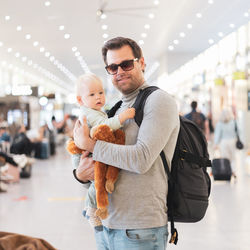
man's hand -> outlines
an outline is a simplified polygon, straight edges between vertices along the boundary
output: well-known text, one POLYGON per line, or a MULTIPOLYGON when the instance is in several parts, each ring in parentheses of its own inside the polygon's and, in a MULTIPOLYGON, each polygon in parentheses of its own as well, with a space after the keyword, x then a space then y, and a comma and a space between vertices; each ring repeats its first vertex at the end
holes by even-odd
POLYGON ((82 154, 80 161, 80 162, 76 170, 76 175, 77 179, 78 179, 83 182, 86 182, 94 180, 94 162, 92 158, 88 157, 89 153, 90 152, 86 151, 82 154))
POLYGON ((74 141, 77 147, 78 147, 87 151, 92 152, 94 152, 93 151, 96 141, 90 138, 89 133, 89 129, 87 123, 86 117, 83 117, 83 125, 78 119, 76 123, 75 122, 74 133, 74 141))

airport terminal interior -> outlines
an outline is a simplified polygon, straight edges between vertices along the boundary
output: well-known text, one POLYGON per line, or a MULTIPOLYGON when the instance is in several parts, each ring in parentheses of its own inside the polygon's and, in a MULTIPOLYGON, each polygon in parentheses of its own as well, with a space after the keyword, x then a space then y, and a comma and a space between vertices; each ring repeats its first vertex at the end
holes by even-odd
MULTIPOLYGON (((90 73, 97 75, 103 83, 106 99, 103 111, 107 112, 121 99, 121 95, 112 82, 114 75, 121 71, 128 72, 136 70, 120 64, 114 74, 110 74, 111 67, 106 70, 102 55, 102 46, 109 40, 116 37, 125 37, 133 39, 141 48, 145 63, 144 78, 148 85, 157 86, 165 91, 175 100, 179 115, 189 117, 204 133, 212 166, 206 169, 211 181, 211 190, 208 207, 204 218, 195 223, 175 223, 179 235, 178 245, 167 243, 167 249, 186 250, 250 250, 250 71, 250 0, 181 0, 177 2, 169 0, 141 0, 133 1, 107 0, 79 1, 28 0, 18 1, 0 1, 0 249, 7 250, 17 249, 13 239, 13 247, 9 246, 11 237, 23 237, 52 245, 47 248, 38 247, 33 249, 86 250, 96 250, 94 230, 83 215, 84 204, 88 190, 73 176, 74 163, 70 154, 67 150, 67 142, 74 137, 74 127, 80 114, 79 106, 76 95, 76 83, 79 76, 90 73), (222 179, 218 174, 218 168, 225 172, 222 179), (228 124, 232 124, 230 132, 228 124)), ((133 62, 134 66, 140 59, 135 58, 133 62)))

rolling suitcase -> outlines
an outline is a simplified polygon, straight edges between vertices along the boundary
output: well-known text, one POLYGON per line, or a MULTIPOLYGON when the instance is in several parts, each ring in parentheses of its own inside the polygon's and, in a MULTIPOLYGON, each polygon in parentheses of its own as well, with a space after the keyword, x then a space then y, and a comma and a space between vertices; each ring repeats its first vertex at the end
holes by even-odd
POLYGON ((229 181, 231 180, 232 172, 231 165, 229 159, 225 158, 217 158, 212 160, 212 172, 214 180, 225 180, 229 181))
POLYGON ((32 165, 28 163, 22 168, 21 167, 20 177, 23 178, 30 178, 31 176, 32 169, 32 165))

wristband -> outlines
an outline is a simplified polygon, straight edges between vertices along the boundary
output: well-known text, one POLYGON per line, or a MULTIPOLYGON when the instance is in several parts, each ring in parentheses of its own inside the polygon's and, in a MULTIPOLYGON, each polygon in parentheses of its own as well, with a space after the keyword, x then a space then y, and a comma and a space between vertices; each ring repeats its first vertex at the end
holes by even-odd
POLYGON ((84 182, 78 179, 76 173, 76 169, 74 169, 73 172, 74 178, 79 182, 82 184, 86 184, 90 182, 91 181, 84 182))

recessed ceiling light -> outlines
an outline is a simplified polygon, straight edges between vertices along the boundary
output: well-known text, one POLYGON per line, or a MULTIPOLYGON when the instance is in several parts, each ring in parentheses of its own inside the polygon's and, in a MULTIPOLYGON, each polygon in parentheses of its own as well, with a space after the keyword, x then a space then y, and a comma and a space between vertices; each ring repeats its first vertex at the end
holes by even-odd
POLYGON ((210 4, 213 4, 215 2, 212 0, 208 0, 209 5, 210 4))
POLYGON ((221 32, 219 32, 218 35, 219 37, 223 37, 225 35, 221 32))
POLYGON ((144 39, 145 37, 146 39, 147 35, 146 33, 142 33, 141 35, 144 39))
POLYGON ((149 24, 145 24, 144 27, 146 29, 150 29, 150 25, 149 24))
POLYGON ((109 25, 103 24, 102 27, 103 30, 107 30, 108 26, 109 25))
POLYGON ((65 27, 62 25, 60 25, 59 28, 59 30, 64 30, 65 27))
POLYGON ((18 51, 15 55, 17 58, 20 57, 20 53, 18 51))
POLYGON ((168 49, 171 51, 174 50, 174 46, 170 45, 169 47, 168 45, 168 49))
POLYGON ((69 39, 70 38, 70 34, 66 33, 64 36, 65 39, 69 39))
POLYGON ((20 25, 16 27, 17 32, 18 31, 21 31, 22 29, 22 25, 21 27, 20 25))
POLYGON ((8 53, 12 52, 12 48, 8 48, 7 51, 8 53))
POLYGON ((33 43, 33 47, 34 45, 35 47, 39 44, 38 41, 36 41, 33 43))
POLYGON ((26 34, 25 37, 27 40, 31 39, 31 35, 30 34, 26 34))
POLYGON ((44 52, 45 50, 44 46, 43 48, 42 46, 40 49, 40 52, 44 52))
POLYGON ((179 36, 183 38, 184 37, 186 36, 184 32, 180 32, 182 33, 179 33, 179 36))
POLYGON ((235 28, 235 26, 232 22, 229 26, 231 28, 235 28))
POLYGON ((47 1, 44 3, 46 7, 50 6, 52 4, 48 1, 47 1))
POLYGON ((155 5, 159 5, 159 1, 157 0, 155 0, 154 3, 155 5))
POLYGON ((5 16, 5 20, 7 21, 10 20, 10 16, 5 16))
POLYGON ((177 39, 172 42, 177 45, 178 43, 179 45, 179 39, 178 41, 177 39))
POLYGON ((214 42, 214 40, 213 39, 209 39, 208 42, 209 44, 213 44, 214 42))
POLYGON ((147 16, 151 19, 152 19, 156 16, 152 13, 151 13, 147 16))
POLYGON ((143 40, 139 40, 138 42, 141 46, 142 44, 143 46, 144 42, 143 40))
POLYGON ((187 28, 190 29, 192 29, 192 24, 187 24, 187 28))
POLYGON ((101 14, 100 18, 101 16, 101 19, 106 19, 107 17, 107 15, 105 14, 101 14))
POLYGON ((104 39, 108 38, 109 35, 106 33, 104 33, 103 36, 103 38, 106 38, 104 39))
POLYGON ((245 12, 244 15, 245 17, 249 17, 249 13, 247 12, 245 12))
POLYGON ((3 42, 0 42, 0 47, 4 46, 3 45, 3 42))
POLYGON ((77 51, 77 47, 72 47, 72 51, 74 52, 77 51))
POLYGON ((197 18, 201 18, 202 16, 202 14, 201 13, 197 13, 196 16, 197 18))

